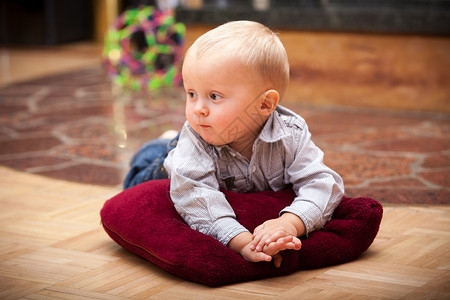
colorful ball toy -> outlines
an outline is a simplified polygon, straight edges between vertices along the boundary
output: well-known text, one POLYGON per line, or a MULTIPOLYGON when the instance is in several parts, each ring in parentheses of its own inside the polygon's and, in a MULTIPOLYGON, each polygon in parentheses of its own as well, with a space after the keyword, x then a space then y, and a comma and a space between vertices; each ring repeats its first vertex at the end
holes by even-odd
POLYGON ((104 63, 113 82, 118 85, 135 90, 146 89, 153 91, 165 86, 174 86, 181 83, 181 66, 186 28, 183 23, 176 23, 173 11, 161 11, 151 6, 145 6, 127 10, 119 16, 106 35, 103 56, 104 63))

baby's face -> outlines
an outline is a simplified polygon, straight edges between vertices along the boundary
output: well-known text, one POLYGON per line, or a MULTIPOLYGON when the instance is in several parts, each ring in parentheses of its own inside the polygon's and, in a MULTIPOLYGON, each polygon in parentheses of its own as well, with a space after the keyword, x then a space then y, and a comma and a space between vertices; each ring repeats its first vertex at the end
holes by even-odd
POLYGON ((251 147, 266 118, 260 114, 261 103, 264 98, 264 91, 256 84, 256 80, 250 71, 246 69, 237 58, 216 55, 198 58, 194 54, 185 58, 182 72, 185 90, 187 94, 186 111, 187 120, 193 129, 208 143, 217 146, 228 144, 236 150, 242 153, 247 147, 251 147))

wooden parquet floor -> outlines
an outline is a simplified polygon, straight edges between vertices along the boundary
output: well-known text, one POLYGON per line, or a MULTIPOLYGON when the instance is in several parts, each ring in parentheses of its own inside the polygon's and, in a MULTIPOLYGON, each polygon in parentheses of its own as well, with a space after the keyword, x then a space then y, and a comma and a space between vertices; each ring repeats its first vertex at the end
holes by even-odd
POLYGON ((119 187, 106 187, 75 183, 15 171, 0 166, 0 261, 0 299, 450 299, 450 206, 414 206, 388 205, 384 207, 384 216, 379 234, 370 248, 357 260, 346 264, 314 270, 297 272, 289 276, 236 284, 217 288, 211 288, 179 279, 130 254, 111 241, 100 225, 99 212, 105 200, 120 191, 119 187))

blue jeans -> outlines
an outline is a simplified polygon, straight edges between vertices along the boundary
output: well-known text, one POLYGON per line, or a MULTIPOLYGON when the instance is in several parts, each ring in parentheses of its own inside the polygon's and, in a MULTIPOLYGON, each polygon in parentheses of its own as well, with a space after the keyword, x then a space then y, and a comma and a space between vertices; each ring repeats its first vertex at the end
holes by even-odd
POLYGON ((160 179, 167 179, 168 175, 163 165, 165 159, 170 151, 176 147, 179 137, 179 133, 173 140, 165 139, 159 139, 153 140, 143 145, 133 157, 130 163, 130 169, 124 181, 123 185, 124 189, 127 189, 138 184, 151 180, 160 179))

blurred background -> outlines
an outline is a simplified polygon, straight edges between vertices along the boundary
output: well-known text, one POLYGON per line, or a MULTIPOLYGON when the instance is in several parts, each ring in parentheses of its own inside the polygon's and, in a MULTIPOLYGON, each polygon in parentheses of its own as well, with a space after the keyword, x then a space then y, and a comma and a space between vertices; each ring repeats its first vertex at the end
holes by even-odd
POLYGON ((302 88, 294 83, 287 100, 321 104, 355 105, 436 111, 449 111, 447 88, 449 78, 448 37, 450 33, 450 0, 231 0, 169 0, 165 1, 111 0, 1 0, 0 5, 0 36, 1 54, 0 85, 46 73, 95 63, 100 56, 106 32, 119 14, 130 8, 142 5, 154 5, 175 10, 176 19, 188 26, 186 46, 199 35, 212 27, 230 20, 247 19, 259 21, 279 32, 291 60, 293 82, 302 77, 302 88), (51 49, 60 51, 57 57, 51 54, 51 61, 42 56, 51 49), (33 68, 33 62, 40 64, 46 61, 46 67, 33 68), (33 46, 35 50, 30 59, 26 50, 33 46))
POLYGON ((249 19, 261 22, 271 27, 318 31, 376 33, 393 33, 446 35, 450 33, 449 21, 450 13, 450 4, 448 0, 165 0, 156 1, 144 0, 80 0, 76 1, 64 0, 2 0, 0 5, 1 17, 0 43, 39 44, 50 45, 92 39, 101 41, 108 27, 118 14, 131 7, 142 5, 156 5, 164 9, 176 9, 177 19, 187 24, 221 24, 228 20, 249 19))
MULTIPOLYGON (((363 194, 389 202, 409 202, 414 201, 448 203, 450 190, 450 0, 193 0, 175 1, 85 0, 0 0, 0 165, 24 171, 73 181, 106 185, 120 185, 132 154, 145 142, 157 137, 168 129, 180 129, 184 121, 184 92, 179 84, 150 91, 145 87, 128 91, 112 83, 111 72, 104 64, 111 58, 105 50, 105 37, 121 14, 143 5, 150 5, 164 11, 172 11, 176 21, 187 26, 182 46, 184 50, 199 36, 217 25, 231 20, 248 19, 263 23, 278 33, 287 50, 291 68, 291 82, 282 103, 307 119, 315 141, 326 153, 326 162, 344 177, 349 195, 363 194)), ((147 44, 138 44, 137 35, 129 38, 136 49, 146 51, 151 47, 147 44)))

